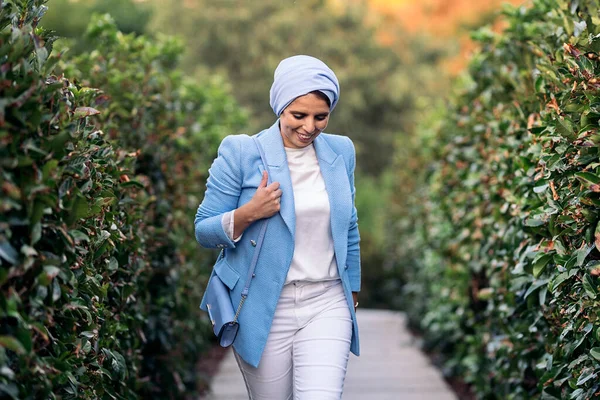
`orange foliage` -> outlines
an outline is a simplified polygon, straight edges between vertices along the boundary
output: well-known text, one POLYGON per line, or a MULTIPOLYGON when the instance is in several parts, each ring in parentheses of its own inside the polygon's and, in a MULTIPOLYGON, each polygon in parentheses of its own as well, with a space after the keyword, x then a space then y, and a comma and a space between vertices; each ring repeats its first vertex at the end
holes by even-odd
POLYGON ((500 9, 503 3, 510 3, 514 5, 524 4, 525 0, 402 0, 369 0, 368 2, 374 10, 382 14, 393 18, 409 33, 427 32, 435 36, 447 36, 457 34, 462 26, 477 23, 484 14, 500 9))
MULTIPOLYGON (((469 55, 475 48, 474 43, 470 40, 468 27, 478 25, 483 17, 490 13, 501 10, 502 4, 507 3, 518 5, 526 4, 528 0, 367 0, 368 4, 375 13, 379 15, 385 23, 378 26, 378 38, 381 44, 391 45, 397 41, 396 33, 391 27, 395 25, 400 27, 404 32, 411 34, 426 34, 434 39, 453 40, 458 43, 459 51, 457 55, 446 60, 444 67, 450 74, 456 74, 464 68, 469 55)), ((493 30, 502 31, 504 24, 498 19, 493 25, 493 30)), ((335 4, 339 6, 343 4, 343 0, 330 0, 335 4)))

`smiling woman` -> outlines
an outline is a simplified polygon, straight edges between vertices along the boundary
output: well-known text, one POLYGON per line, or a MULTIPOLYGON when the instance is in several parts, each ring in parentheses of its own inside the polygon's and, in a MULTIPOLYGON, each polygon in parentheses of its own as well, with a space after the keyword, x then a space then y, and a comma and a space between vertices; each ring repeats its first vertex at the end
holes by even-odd
MULTIPOLYGON (((195 220, 196 237, 201 246, 223 248, 223 254, 211 277, 222 281, 229 287, 231 302, 236 305, 247 294, 239 315, 240 330, 233 344, 237 361, 245 379, 250 398, 273 399, 341 399, 349 353, 359 354, 358 329, 355 311, 360 283, 360 256, 354 183, 355 151, 350 138, 324 133, 339 97, 339 83, 333 71, 320 60, 307 56, 295 56, 282 61, 276 69, 270 95, 270 103, 278 119, 272 126, 251 138, 246 135, 228 136, 221 144, 218 155, 210 170, 205 198, 199 207, 195 220), (269 223, 261 248, 258 236, 267 219, 269 223), (254 274, 248 270, 254 257, 259 257, 254 274), (264 164, 258 148, 264 149, 264 164), (251 283, 250 291, 244 289, 251 283)), ((206 299, 200 307, 206 310, 206 299)))

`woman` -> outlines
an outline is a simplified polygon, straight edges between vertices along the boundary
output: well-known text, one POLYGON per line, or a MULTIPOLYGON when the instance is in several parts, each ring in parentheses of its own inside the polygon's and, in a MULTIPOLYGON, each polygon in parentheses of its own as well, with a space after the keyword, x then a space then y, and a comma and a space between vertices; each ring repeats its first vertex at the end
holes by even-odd
POLYGON ((230 289, 232 304, 239 303, 262 221, 270 218, 263 244, 247 298, 239 315, 240 329, 233 347, 251 399, 341 399, 349 352, 359 355, 358 329, 355 312, 360 284, 359 236, 354 198, 355 150, 350 138, 322 133, 339 98, 339 83, 333 71, 318 59, 307 56, 295 56, 283 60, 276 69, 270 95, 270 104, 279 120, 256 136, 264 151, 268 168, 264 166, 254 140, 246 135, 227 136, 220 145, 218 155, 210 169, 205 197, 196 214, 194 235, 203 247, 225 249, 223 262, 216 264, 213 270, 230 289))

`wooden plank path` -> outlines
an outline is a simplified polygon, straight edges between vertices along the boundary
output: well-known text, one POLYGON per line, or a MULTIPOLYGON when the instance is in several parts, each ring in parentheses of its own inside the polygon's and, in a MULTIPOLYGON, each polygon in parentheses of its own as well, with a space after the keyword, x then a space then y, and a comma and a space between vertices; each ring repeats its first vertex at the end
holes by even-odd
MULTIPOLYGON (((406 328, 406 319, 403 313, 390 311, 358 309, 358 316, 361 344, 361 356, 357 357, 351 354, 344 389, 343 400, 457 400, 456 396, 445 382, 440 372, 432 365, 427 357, 416 347, 414 338, 406 328)), ((248 398, 243 380, 231 351, 228 351, 211 385, 212 391, 204 400, 247 400, 248 398)))

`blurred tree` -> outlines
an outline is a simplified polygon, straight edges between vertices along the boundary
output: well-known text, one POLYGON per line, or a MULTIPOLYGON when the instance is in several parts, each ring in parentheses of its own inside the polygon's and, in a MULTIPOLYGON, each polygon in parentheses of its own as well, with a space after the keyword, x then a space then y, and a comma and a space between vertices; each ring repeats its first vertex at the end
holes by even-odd
MULTIPOLYGON (((124 33, 143 33, 152 15, 152 9, 148 4, 134 0, 90 0, 86 1, 66 0, 50 0, 48 11, 40 25, 48 29, 55 31, 57 35, 68 38, 81 39, 85 32, 93 13, 110 13, 113 17, 120 31, 124 33)), ((76 51, 85 49, 82 42, 81 45, 76 47, 76 51)))
POLYGON ((190 71, 206 68, 212 73, 217 70, 228 76, 233 85, 236 98, 250 110, 250 134, 269 126, 276 119, 269 105, 269 91, 274 70, 283 58, 296 54, 307 54, 323 59, 336 73, 341 83, 341 100, 332 117, 328 131, 347 135, 354 139, 358 150, 359 168, 372 175, 379 175, 388 165, 393 153, 394 145, 393 136, 401 132, 410 132, 412 128, 411 114, 417 97, 427 90, 427 82, 434 80, 425 71, 441 54, 414 40, 402 53, 377 43, 374 28, 366 23, 367 7, 361 4, 341 9, 333 9, 326 0, 306 0, 299 2, 282 2, 278 0, 243 2, 232 0, 211 1, 205 0, 154 0, 155 10, 151 29, 184 36, 187 41, 188 53, 184 63, 190 71))

